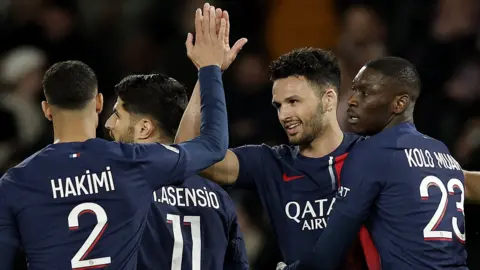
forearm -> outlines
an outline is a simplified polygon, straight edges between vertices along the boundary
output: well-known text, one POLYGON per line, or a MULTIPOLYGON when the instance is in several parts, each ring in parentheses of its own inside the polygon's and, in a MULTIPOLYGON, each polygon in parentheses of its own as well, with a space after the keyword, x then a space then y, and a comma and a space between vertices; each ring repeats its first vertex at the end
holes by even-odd
POLYGON ((209 66, 200 69, 199 74, 199 80, 201 85, 200 96, 202 105, 201 112, 201 122, 200 135, 194 139, 180 144, 186 151, 188 156, 188 171, 199 173, 199 170, 202 170, 222 160, 225 156, 228 145, 228 126, 224 92, 221 75, 220 67, 209 66))
POLYGON ((480 172, 466 171, 464 169, 463 174, 464 172, 465 182, 465 198, 468 204, 469 203, 480 204, 480 172))
POLYGON ((197 81, 188 104, 181 120, 175 139, 175 143, 180 143, 185 141, 190 140, 200 135, 201 115, 200 87, 200 83, 201 82, 197 81))

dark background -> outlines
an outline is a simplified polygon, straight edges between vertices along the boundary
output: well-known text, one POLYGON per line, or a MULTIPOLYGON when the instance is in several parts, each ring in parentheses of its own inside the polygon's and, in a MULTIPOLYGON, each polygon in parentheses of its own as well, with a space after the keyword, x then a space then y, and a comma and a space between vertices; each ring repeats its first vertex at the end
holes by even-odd
MULTIPOLYGON (((480 56, 480 1, 473 0, 253 0, 220 0, 209 2, 230 12, 232 27, 232 42, 241 37, 247 37, 249 42, 230 69, 224 74, 230 122, 231 147, 249 143, 282 144, 286 139, 276 117, 276 111, 270 106, 271 88, 267 71, 268 63, 276 57, 297 47, 310 46, 332 49, 341 59, 343 76, 339 117, 344 128, 345 103, 352 78, 366 61, 385 55, 393 55, 407 58, 417 66, 423 81, 423 93, 417 105, 415 122, 419 130, 446 143, 455 157, 465 169, 480 170, 480 56)), ((41 80, 46 67, 57 61, 75 59, 84 61, 96 71, 99 81, 99 89, 106 97, 107 103, 102 118, 102 124, 109 115, 114 98, 113 87, 122 77, 132 73, 164 72, 185 84, 191 90, 196 80, 196 70, 185 55, 184 43, 187 31, 192 31, 194 10, 204 4, 202 0, 83 0, 79 1, 17 0, 0 0, 0 173, 52 141, 52 129, 41 113, 41 80)), ((279 259, 274 240, 255 194, 237 191, 231 194, 237 203, 239 219, 244 233, 252 269, 273 269, 279 259)), ((478 206, 466 206, 469 261, 471 269, 480 269, 480 250, 478 206)), ((99 137, 109 137, 101 125, 98 130, 99 137)))

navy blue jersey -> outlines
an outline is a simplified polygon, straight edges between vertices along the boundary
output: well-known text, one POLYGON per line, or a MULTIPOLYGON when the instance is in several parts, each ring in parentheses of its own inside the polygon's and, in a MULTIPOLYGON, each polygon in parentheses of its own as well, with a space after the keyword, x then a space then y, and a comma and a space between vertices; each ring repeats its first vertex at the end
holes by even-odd
MULTIPOLYGON (((361 137, 351 134, 345 134, 341 145, 332 153, 321 158, 310 158, 300 155, 298 147, 284 145, 273 147, 262 145, 245 146, 232 149, 239 159, 239 175, 234 187, 253 189, 257 191, 268 215, 279 245, 283 258, 285 262, 293 262, 312 250, 317 240, 327 225, 327 219, 335 203, 335 197, 338 187, 339 178, 343 162, 348 152, 357 142, 362 141, 361 137)), ((350 269, 360 269, 357 267, 350 266, 350 269)))
POLYGON ((360 144, 352 151, 345 162, 342 177, 342 186, 339 190, 336 206, 329 220, 329 226, 317 243, 315 251, 315 260, 311 261, 310 268, 316 263, 315 269, 331 269, 341 261, 346 248, 359 229, 361 224, 365 223, 372 236, 380 255, 382 268, 386 270, 393 269, 405 270, 412 269, 467 269, 466 260, 463 205, 464 207, 464 177, 461 167, 450 154, 446 146, 441 142, 419 133, 411 123, 405 123, 385 130, 360 144))
POLYGON ((91 139, 84 142, 62 143, 50 145, 30 157, 14 168, 9 170, 0 180, 0 261, 3 269, 10 269, 15 253, 21 245, 29 261, 29 270, 48 269, 136 269, 138 248, 152 200, 153 192, 162 186, 180 184, 187 178, 223 159, 228 145, 228 138, 225 102, 221 80, 221 70, 217 67, 210 66, 200 69, 202 104, 202 131, 200 136, 190 141, 178 145, 168 146, 156 143, 152 144, 121 144, 98 139, 91 139))
POLYGON ((177 186, 169 186, 163 187, 154 193, 153 201, 139 251, 138 269, 147 270, 162 269, 181 270, 199 270, 203 269, 214 270, 218 269, 245 270, 249 269, 245 246, 237 221, 234 204, 226 192, 219 186, 198 176, 194 176, 185 180, 184 184, 177 186))

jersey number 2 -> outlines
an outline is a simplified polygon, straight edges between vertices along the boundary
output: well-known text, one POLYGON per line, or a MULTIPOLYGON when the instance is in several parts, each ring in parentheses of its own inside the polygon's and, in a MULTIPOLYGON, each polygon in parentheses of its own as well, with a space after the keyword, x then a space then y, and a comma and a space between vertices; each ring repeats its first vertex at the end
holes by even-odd
MULTIPOLYGON (((448 195, 452 195, 455 193, 455 189, 459 189, 461 192, 461 197, 460 202, 456 202, 456 209, 464 215, 464 187, 462 183, 459 179, 450 179, 447 184, 447 188, 437 176, 427 176, 422 181, 420 185, 420 195, 423 200, 429 200, 429 195, 428 190, 430 186, 435 186, 439 188, 441 192, 441 197, 440 202, 433 216, 426 226, 423 231, 425 240, 429 240, 452 241, 452 231, 437 231, 436 229, 440 223, 446 211, 448 202, 448 195)), ((458 226, 458 222, 457 217, 452 217, 452 228, 456 236, 462 243, 465 242, 465 234, 461 232, 458 226)))
POLYGON ((96 258, 85 260, 85 258, 97 243, 107 226, 108 219, 105 210, 97 204, 93 203, 82 203, 72 209, 68 217, 69 230, 75 230, 79 228, 79 216, 85 213, 91 213, 96 215, 97 219, 97 224, 94 228, 89 236, 71 260, 72 269, 102 268, 108 266, 111 262, 111 257, 96 258))
MULTIPOLYGON (((167 221, 172 224, 173 229, 174 243, 173 249, 172 258, 171 270, 181 270, 183 253, 183 236, 181 228, 181 221, 179 215, 167 214, 167 221)), ((192 270, 201 270, 201 237, 200 220, 200 216, 184 216, 183 222, 191 226, 192 248, 192 270)))

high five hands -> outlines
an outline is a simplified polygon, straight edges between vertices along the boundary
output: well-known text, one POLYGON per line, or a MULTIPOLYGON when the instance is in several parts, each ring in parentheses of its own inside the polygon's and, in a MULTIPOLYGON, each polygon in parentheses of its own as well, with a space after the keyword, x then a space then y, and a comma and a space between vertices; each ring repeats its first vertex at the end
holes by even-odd
POLYGON ((193 44, 193 35, 189 32, 186 41, 187 54, 197 68, 199 68, 210 65, 218 65, 223 71, 227 69, 235 59, 240 51, 247 42, 247 38, 241 38, 230 48, 229 40, 230 30, 230 22, 228 12, 214 7, 206 3, 203 8, 203 13, 201 9, 197 9, 195 15, 195 44, 193 44))

